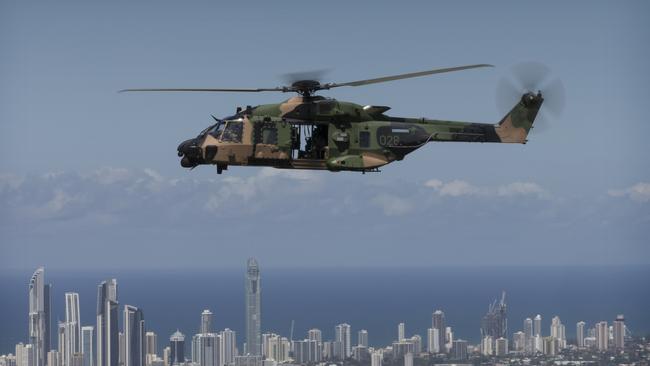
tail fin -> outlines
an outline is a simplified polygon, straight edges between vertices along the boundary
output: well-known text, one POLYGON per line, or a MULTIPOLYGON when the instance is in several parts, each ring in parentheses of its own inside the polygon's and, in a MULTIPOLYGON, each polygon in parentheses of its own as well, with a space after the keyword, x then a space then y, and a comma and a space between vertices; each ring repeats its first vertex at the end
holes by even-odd
POLYGON ((536 94, 530 93, 524 94, 519 102, 513 108, 495 127, 495 131, 502 143, 520 143, 525 144, 527 141, 527 136, 531 128, 539 110, 544 100, 540 92, 536 94))

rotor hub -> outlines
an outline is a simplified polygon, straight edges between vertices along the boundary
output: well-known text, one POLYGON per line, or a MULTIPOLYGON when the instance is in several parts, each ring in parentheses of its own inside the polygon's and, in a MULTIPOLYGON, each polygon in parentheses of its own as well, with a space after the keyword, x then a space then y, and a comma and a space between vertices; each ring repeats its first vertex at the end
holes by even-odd
POLYGON ((315 91, 320 90, 322 86, 320 82, 316 80, 299 80, 291 83, 291 88, 295 91, 305 96, 309 96, 315 92, 315 91))

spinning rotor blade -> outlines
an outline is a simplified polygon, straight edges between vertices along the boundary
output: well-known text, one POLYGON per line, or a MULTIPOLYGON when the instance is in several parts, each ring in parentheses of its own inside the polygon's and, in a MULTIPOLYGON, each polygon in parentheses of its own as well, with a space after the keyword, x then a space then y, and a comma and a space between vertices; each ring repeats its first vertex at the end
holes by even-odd
POLYGON ((435 69, 424 71, 389 76, 371 79, 361 80, 343 83, 331 83, 325 85, 331 88, 345 86, 360 86, 391 81, 424 76, 441 73, 444 73, 484 67, 494 67, 493 65, 487 64, 478 64, 474 65, 469 65, 456 67, 435 69))
POLYGON ((118 91, 121 92, 166 92, 253 92, 276 91, 287 91, 283 88, 276 87, 278 88, 261 88, 253 89, 231 88, 211 88, 207 89, 195 88, 163 88, 159 89, 151 88, 129 89, 125 89, 118 91))
POLYGON ((328 89, 345 86, 359 86, 424 76, 435 74, 444 73, 476 68, 489 67, 493 67, 493 65, 485 64, 476 64, 456 67, 443 68, 376 78, 342 83, 329 83, 321 84, 320 79, 329 70, 318 70, 299 73, 286 74, 285 79, 290 82, 288 86, 277 87, 273 88, 252 88, 250 89, 242 88, 148 88, 128 89, 120 90, 120 92, 265 92, 269 91, 278 92, 296 92, 308 97, 318 90, 328 89))
POLYGON ((312 70, 297 72, 288 73, 280 75, 281 79, 285 82, 286 85, 290 85, 298 81, 305 80, 314 80, 319 82, 323 80, 325 75, 329 73, 332 69, 318 69, 316 70, 312 70))
POLYGON ((524 93, 541 91, 544 98, 544 103, 541 108, 538 120, 534 125, 534 131, 538 132, 547 129, 550 125, 552 119, 556 119, 560 117, 564 108, 565 102, 565 90, 562 81, 557 78, 551 79, 551 71, 547 66, 537 62, 525 62, 513 66, 510 77, 503 77, 499 82, 497 88, 496 99, 497 107, 501 113, 507 113, 512 107, 521 97, 524 93))

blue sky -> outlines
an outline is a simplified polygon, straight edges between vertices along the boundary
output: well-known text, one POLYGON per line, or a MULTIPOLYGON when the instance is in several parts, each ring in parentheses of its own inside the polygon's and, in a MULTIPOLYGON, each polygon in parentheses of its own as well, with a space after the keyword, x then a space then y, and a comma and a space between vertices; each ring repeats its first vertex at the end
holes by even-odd
POLYGON ((0 268, 29 268, 43 264, 50 267, 184 267, 239 266, 248 255, 256 255, 267 265, 334 265, 357 266, 384 265, 569 264, 649 264, 650 176, 647 142, 650 130, 646 115, 650 34, 647 2, 553 2, 543 5, 527 2, 303 2, 244 2, 230 3, 123 2, 103 3, 67 2, 2 3, 0 16, 0 268), (280 85, 285 72, 329 68, 328 81, 346 81, 431 68, 488 62, 498 67, 355 88, 343 88, 322 94, 363 104, 390 105, 392 115, 492 122, 502 117, 495 103, 496 84, 514 64, 531 60, 546 64, 566 86, 567 104, 563 115, 532 134, 528 145, 430 144, 378 174, 291 172, 254 168, 233 168, 220 177, 208 166, 189 171, 180 168, 175 150, 179 141, 193 136, 211 122, 209 115, 227 116, 239 105, 271 103, 288 97, 276 94, 116 94, 119 89, 131 87, 263 87, 280 85))

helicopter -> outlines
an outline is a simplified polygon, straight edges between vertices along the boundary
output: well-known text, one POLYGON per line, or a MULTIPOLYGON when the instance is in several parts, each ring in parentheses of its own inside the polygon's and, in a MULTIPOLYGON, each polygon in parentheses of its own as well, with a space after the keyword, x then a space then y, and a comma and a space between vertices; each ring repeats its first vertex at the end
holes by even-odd
POLYGON ((250 89, 238 88, 200 88, 124 89, 119 92, 277 92, 298 94, 280 103, 238 107, 234 115, 219 119, 213 116, 214 122, 195 137, 181 142, 177 149, 181 167, 192 169, 200 165, 215 165, 219 175, 230 166, 265 166, 286 169, 304 169, 333 171, 379 172, 379 168, 395 161, 403 160, 406 155, 430 142, 510 143, 525 144, 530 130, 544 100, 541 91, 534 92, 529 90, 518 94, 516 103, 502 119, 495 124, 416 118, 395 117, 385 114, 391 107, 378 105, 362 105, 316 95, 318 91, 346 87, 355 87, 404 79, 471 69, 494 67, 489 64, 469 65, 436 69, 341 83, 322 83, 318 80, 308 78, 296 80, 286 86, 250 89))

